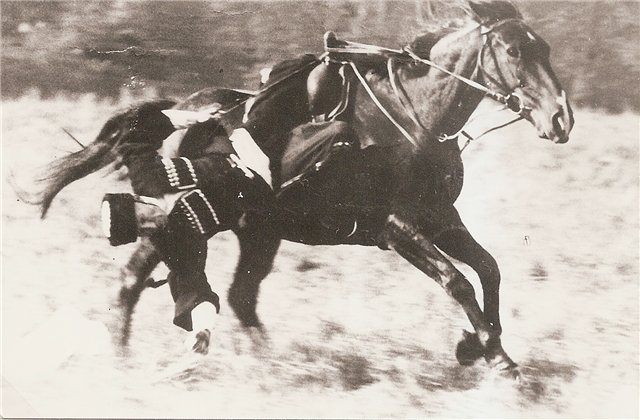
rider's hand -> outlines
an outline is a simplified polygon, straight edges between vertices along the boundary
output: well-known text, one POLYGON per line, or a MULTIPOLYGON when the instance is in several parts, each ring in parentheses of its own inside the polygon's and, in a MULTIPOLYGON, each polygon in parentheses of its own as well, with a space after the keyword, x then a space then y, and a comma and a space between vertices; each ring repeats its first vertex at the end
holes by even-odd
POLYGON ((159 156, 154 154, 154 158, 148 158, 129 159, 127 164, 129 175, 134 193, 141 195, 153 197, 162 197, 165 193, 173 192, 173 188, 171 187, 167 178, 165 167, 159 156))

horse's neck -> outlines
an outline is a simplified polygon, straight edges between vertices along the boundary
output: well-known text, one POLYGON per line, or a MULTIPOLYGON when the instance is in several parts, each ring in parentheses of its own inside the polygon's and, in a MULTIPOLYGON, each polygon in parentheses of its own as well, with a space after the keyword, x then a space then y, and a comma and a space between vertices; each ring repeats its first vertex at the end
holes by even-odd
MULTIPOLYGON (((410 70, 400 69, 398 76, 404 86, 420 120, 422 127, 412 124, 412 135, 420 142, 420 146, 430 150, 436 142, 439 134, 453 134, 460 130, 483 98, 483 93, 472 88, 455 78, 437 69, 432 67, 426 76, 420 77, 411 77, 410 70)), ((480 41, 476 34, 470 34, 457 42, 440 45, 436 44, 431 55, 431 60, 450 71, 456 74, 469 78, 473 77, 480 41)))

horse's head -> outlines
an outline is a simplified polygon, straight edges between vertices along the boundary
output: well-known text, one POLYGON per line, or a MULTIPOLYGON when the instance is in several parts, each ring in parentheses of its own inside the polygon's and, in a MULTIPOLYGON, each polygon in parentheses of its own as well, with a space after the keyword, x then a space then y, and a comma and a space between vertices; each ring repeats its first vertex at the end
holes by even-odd
POLYGON ((565 93, 551 67, 549 60, 550 46, 523 22, 520 14, 511 3, 500 1, 469 2, 473 18, 479 23, 483 42, 478 54, 478 77, 487 87, 506 96, 509 108, 519 113, 536 127, 539 136, 557 143, 567 143, 574 122, 573 113, 565 93))

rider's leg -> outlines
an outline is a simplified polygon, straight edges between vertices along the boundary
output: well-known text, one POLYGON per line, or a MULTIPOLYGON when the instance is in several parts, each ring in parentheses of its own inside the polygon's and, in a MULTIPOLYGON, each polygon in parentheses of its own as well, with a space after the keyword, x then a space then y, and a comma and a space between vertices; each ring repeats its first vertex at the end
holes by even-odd
POLYGON ((210 303, 205 301, 197 305, 192 311, 193 332, 190 335, 185 342, 186 348, 197 353, 207 354, 211 336, 214 330, 217 308, 210 303))
POLYGON ((283 181, 293 179, 301 174, 305 174, 305 183, 292 188, 288 193, 291 198, 296 196, 295 188, 303 188, 314 192, 308 195, 310 200, 314 200, 309 213, 317 223, 320 235, 329 234, 337 238, 344 238, 354 234, 357 227, 355 216, 349 214, 345 209, 350 208, 344 194, 344 185, 352 180, 353 173, 345 172, 345 168, 354 168, 359 158, 354 151, 358 150, 358 138, 349 124, 341 121, 337 121, 329 123, 301 125, 292 132, 294 143, 299 137, 301 146, 297 147, 295 143, 286 151, 283 160, 283 181), (319 166, 323 169, 318 171, 319 166))
POLYGON ((212 291, 204 271, 207 257, 207 237, 194 231, 190 225, 183 222, 183 219, 172 213, 166 227, 152 236, 152 240, 161 253, 164 260, 170 270, 168 280, 171 292, 175 305, 174 324, 190 332, 188 339, 189 348, 200 353, 207 353, 211 334, 215 325, 215 316, 220 310, 218 295, 212 291))

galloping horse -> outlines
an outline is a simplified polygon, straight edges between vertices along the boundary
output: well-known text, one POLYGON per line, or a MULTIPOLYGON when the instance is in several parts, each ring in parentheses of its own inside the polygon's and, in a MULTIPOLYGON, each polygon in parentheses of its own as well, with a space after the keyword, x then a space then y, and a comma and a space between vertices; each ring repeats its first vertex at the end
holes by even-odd
MULTIPOLYGON (((278 197, 279 211, 269 223, 256 223, 248 216, 233 229, 240 242, 240 258, 228 296, 228 302, 245 328, 262 330, 256 310, 260 282, 268 275, 282 239, 311 244, 357 244, 392 249, 443 287, 463 308, 475 330, 474 334, 466 334, 457 349, 458 360, 464 364, 484 356, 489 365, 508 372, 516 372, 516 365, 502 348, 500 338, 499 295, 500 273, 495 260, 468 232, 454 205, 463 182, 461 151, 455 138, 483 98, 488 94, 532 124, 540 137, 559 143, 566 143, 574 121, 566 96, 550 66, 548 45, 526 25, 513 5, 503 1, 469 2, 467 10, 471 18, 463 24, 419 37, 406 47, 389 56, 387 68, 362 74, 361 68, 350 61, 348 48, 334 55, 359 82, 351 101, 351 125, 361 145, 331 160, 301 186, 281 190, 278 197), (444 254, 469 265, 479 275, 484 295, 484 311, 480 308, 472 285, 444 254), (353 227, 348 233, 323 228, 319 214, 333 214, 353 227)), ((67 161, 70 167, 58 172, 45 200, 45 210, 57 192, 67 184, 94 171, 115 159, 112 146, 122 134, 115 119, 108 123, 90 148, 99 149, 67 161)), ((123 298, 128 301, 128 317, 144 286, 144 281, 161 260, 159 254, 145 238, 123 272, 123 298)), ((246 100, 246 94, 211 89, 198 98, 176 106, 185 110, 208 101, 233 104, 246 100)), ((232 126, 240 124, 241 112, 224 114, 223 122, 232 126)), ((171 108, 175 103, 158 101, 144 105, 153 110, 171 108)))

